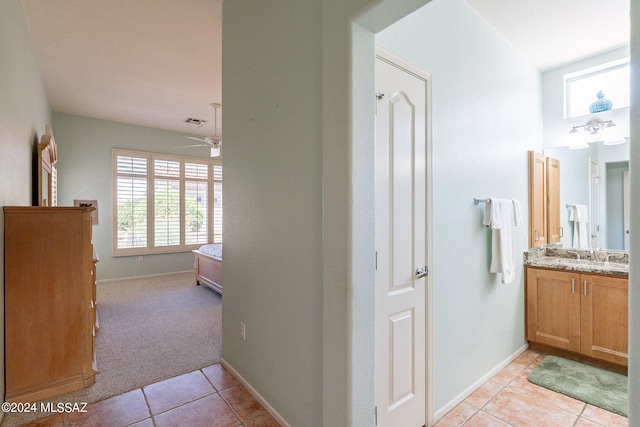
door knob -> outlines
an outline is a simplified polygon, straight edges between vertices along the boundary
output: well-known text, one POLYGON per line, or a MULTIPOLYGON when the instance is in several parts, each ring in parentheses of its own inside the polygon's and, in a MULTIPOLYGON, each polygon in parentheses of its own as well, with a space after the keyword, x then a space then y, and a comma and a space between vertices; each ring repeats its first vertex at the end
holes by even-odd
POLYGON ((415 275, 416 279, 419 279, 427 276, 428 274, 428 267, 426 266, 422 267, 418 267, 415 272, 415 275))

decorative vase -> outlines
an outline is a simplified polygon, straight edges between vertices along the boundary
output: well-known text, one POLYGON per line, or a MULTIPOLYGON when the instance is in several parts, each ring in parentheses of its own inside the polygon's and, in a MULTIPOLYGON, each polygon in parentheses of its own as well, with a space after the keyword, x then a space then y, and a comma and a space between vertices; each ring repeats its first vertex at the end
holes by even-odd
POLYGON ((605 111, 612 110, 612 102, 605 98, 605 94, 600 90, 597 94, 597 100, 590 105, 589 110, 591 113, 595 113, 605 111))

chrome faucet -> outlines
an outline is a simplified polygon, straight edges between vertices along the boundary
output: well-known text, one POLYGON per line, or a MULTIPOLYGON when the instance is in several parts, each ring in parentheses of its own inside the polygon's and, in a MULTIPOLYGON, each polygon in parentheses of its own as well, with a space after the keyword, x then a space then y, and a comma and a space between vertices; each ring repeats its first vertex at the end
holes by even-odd
POLYGON ((619 254, 615 253, 607 253, 605 257, 605 263, 609 263, 610 261, 610 257, 615 257, 613 258, 617 259, 619 258, 619 254))
POLYGON ((574 254, 576 255, 576 259, 579 260, 581 259, 579 253, 574 251, 568 251, 565 253, 570 254, 574 254))

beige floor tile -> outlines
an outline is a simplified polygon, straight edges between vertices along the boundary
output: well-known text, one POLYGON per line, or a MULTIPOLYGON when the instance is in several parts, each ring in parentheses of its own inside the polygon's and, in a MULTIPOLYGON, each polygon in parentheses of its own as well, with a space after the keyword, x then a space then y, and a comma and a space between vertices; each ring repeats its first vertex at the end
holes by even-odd
POLYGON ((510 424, 507 423, 483 411, 480 411, 472 417, 463 427, 510 427, 510 424))
POLYGON ((243 422, 253 419, 267 412, 258 401, 242 386, 236 386, 224 390, 220 392, 221 397, 224 399, 243 422))
POLYGON ((236 427, 241 425, 241 421, 218 394, 213 394, 168 411, 154 417, 155 423, 157 427, 174 427, 178 426, 199 427, 236 427))
POLYGON ((182 375, 152 384, 143 388, 147 400, 153 416, 160 413, 216 392, 202 372, 196 371, 190 373, 182 375))
POLYGON ((574 414, 544 403, 537 399, 515 392, 509 389, 504 389, 484 407, 484 411, 515 426, 542 426, 549 427, 556 426, 560 427, 573 426, 578 417, 574 414))
POLYGON ((280 424, 268 413, 264 414, 246 422, 244 424, 245 427, 280 427, 280 424))
POLYGON ((143 388, 144 393, 147 398, 152 415, 155 415, 168 410, 216 392, 216 391, 201 371, 196 371, 175 377, 149 385, 143 388))
POLYGON ((527 366, 536 359, 542 355, 540 353, 533 350, 528 349, 516 358, 513 363, 516 364, 521 365, 526 367, 527 366))
POLYGON ((240 384, 236 378, 232 375, 220 364, 216 364, 202 369, 202 371, 217 390, 220 391, 240 384))
POLYGON ((603 427, 602 424, 599 424, 591 421, 584 418, 580 417, 576 423, 574 427, 603 427))
POLYGON ((62 413, 63 414, 58 414, 37 420, 24 425, 21 427, 65 427, 66 414, 62 413))
POLYGON ((585 407, 585 403, 560 393, 538 386, 528 381, 528 373, 526 372, 518 376, 514 381, 509 384, 508 388, 518 393, 538 399, 545 403, 573 413, 577 415, 581 414, 585 407))
POLYGON ((522 365, 512 362, 504 368, 491 378, 491 381, 495 382, 501 385, 506 385, 518 376, 524 369, 522 365))
POLYGON ((463 401, 475 407, 476 408, 480 409, 492 398, 500 391, 503 389, 503 385, 497 383, 490 380, 485 383, 468 397, 463 401))
POLYGON ((591 405, 587 405, 587 406, 582 414, 582 417, 595 422, 599 424, 605 425, 608 427, 628 427, 628 419, 625 417, 619 415, 591 405))
POLYGON ((82 413, 76 412, 68 414, 68 426, 115 427, 123 427, 143 420, 149 418, 150 414, 143 393, 139 388, 130 392, 90 404, 86 407, 87 413, 82 413))
POLYGON ((472 406, 464 402, 462 402, 454 408, 438 421, 435 425, 437 427, 457 427, 461 426, 475 414, 479 411, 472 406))
POLYGON ((137 423, 127 426, 129 427, 155 427, 152 419, 151 418, 147 418, 149 419, 146 419, 137 423))

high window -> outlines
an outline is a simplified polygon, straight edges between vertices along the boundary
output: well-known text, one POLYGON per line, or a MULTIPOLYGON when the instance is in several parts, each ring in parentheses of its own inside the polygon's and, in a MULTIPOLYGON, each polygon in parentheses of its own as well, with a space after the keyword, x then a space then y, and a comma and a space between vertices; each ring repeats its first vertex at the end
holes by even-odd
POLYGON ((222 166, 220 160, 184 157, 115 149, 113 153, 113 256, 120 256, 187 251, 208 243, 222 243, 222 166))
POLYGON ((630 58, 623 59, 611 62, 595 67, 569 74, 564 76, 565 101, 565 118, 570 118, 590 114, 589 107, 597 98, 597 94, 601 91, 608 100, 612 101, 612 109, 630 107, 630 58))

